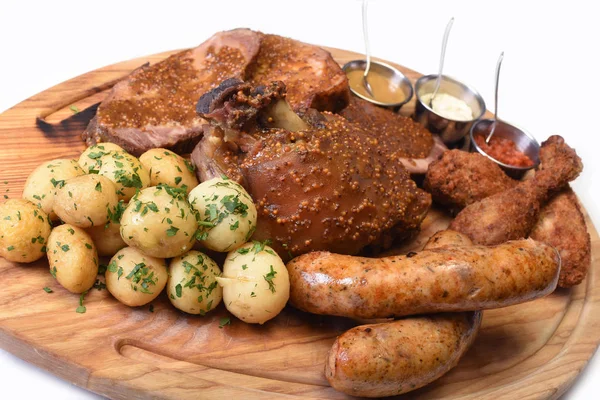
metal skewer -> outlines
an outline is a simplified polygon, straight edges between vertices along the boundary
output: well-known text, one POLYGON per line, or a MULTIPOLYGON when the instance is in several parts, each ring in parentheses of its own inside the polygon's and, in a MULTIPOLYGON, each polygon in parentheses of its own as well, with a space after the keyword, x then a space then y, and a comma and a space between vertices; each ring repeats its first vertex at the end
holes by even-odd
POLYGON ((364 71, 363 78, 363 84, 368 94, 372 97, 374 97, 372 89, 367 79, 368 74, 370 70, 371 64, 371 55, 369 42, 368 35, 368 25, 367 16, 368 0, 363 0, 362 11, 363 33, 364 40, 365 44, 366 60, 366 67, 364 71))
POLYGON ((499 81, 501 65, 504 57, 504 52, 501 53, 497 62, 495 74, 495 103, 494 116, 494 120, 492 124, 490 133, 488 135, 485 140, 485 143, 488 144, 492 137, 495 131, 496 125, 498 119, 498 101, 499 81))
POLYGON ((446 49, 448 39, 450 31, 454 20, 453 16, 448 23, 445 30, 443 39, 441 52, 440 59, 439 72, 436 81, 435 88, 429 102, 429 105, 432 109, 433 105, 433 100, 437 94, 441 84, 441 80, 446 49))

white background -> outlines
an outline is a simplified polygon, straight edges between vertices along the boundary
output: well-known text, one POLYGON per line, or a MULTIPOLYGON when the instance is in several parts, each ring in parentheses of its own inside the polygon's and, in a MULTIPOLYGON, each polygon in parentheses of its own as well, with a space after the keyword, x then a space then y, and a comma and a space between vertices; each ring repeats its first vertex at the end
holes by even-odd
MULTIPOLYGON (((501 51, 505 51, 501 80, 500 117, 527 129, 541 142, 552 134, 562 134, 583 159, 586 168, 573 186, 596 225, 600 228, 600 208, 597 202, 600 193, 599 118, 599 51, 600 31, 597 7, 593 1, 407 1, 373 0, 369 9, 370 35, 373 55, 402 64, 424 73, 436 73, 441 39, 447 21, 454 15, 455 21, 448 46, 445 73, 471 84, 483 94, 489 108, 493 109, 493 77, 496 60, 501 51)), ((195 46, 217 31, 239 27, 248 27, 313 43, 357 51, 363 51, 360 10, 359 0, 333 1, 320 0, 284 1, 150 1, 23 1, 1 0, 0 8, 0 112, 35 94, 72 77, 109 64, 162 51, 195 46)), ((52 376, 0 350, 0 398, 13 398, 17 392, 20 398, 82 399, 99 397, 52 376)), ((571 399, 597 398, 600 391, 600 357, 595 356, 565 398, 571 399)))

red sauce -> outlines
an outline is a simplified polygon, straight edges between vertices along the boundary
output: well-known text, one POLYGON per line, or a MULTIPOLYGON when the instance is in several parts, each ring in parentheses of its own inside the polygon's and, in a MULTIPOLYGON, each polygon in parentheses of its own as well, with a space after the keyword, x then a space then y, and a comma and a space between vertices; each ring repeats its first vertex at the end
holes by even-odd
POLYGON ((534 162, 526 155, 522 152, 518 150, 515 143, 508 139, 494 136, 490 139, 489 144, 485 144, 485 137, 481 135, 476 135, 474 139, 479 148, 487 154, 497 160, 505 164, 518 167, 530 167, 534 165, 534 162))

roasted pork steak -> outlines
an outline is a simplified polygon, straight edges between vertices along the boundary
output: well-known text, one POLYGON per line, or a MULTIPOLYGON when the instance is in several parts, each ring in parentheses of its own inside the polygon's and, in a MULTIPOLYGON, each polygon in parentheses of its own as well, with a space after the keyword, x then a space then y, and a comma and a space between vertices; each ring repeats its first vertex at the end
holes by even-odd
POLYGON ((257 87, 235 80, 228 80, 221 87, 204 95, 197 104, 200 115, 212 124, 205 127, 204 136, 191 155, 202 181, 223 174, 242 183, 254 199, 258 212, 257 230, 252 238, 259 240, 271 239, 274 247, 282 256, 300 254, 315 250, 326 250, 339 253, 354 254, 370 244, 390 244, 391 237, 400 237, 418 228, 431 203, 430 195, 419 189, 399 161, 397 152, 393 149, 379 144, 380 132, 365 129, 341 116, 327 112, 308 111, 301 118, 292 111, 285 100, 285 84, 279 82, 257 87))
POLYGON ((157 64, 141 67, 115 86, 99 107, 96 116, 82 135, 88 145, 100 142, 115 142, 134 155, 138 155, 151 148, 162 147, 171 149, 177 152, 189 152, 202 136, 202 125, 207 123, 195 113, 195 104, 201 95, 216 87, 227 78, 237 78, 264 85, 272 80, 283 80, 287 85, 292 105, 297 109, 316 108, 320 110, 339 110, 348 103, 349 91, 345 75, 329 53, 319 47, 274 35, 268 35, 246 29, 237 29, 218 33, 196 48, 178 53, 157 64))

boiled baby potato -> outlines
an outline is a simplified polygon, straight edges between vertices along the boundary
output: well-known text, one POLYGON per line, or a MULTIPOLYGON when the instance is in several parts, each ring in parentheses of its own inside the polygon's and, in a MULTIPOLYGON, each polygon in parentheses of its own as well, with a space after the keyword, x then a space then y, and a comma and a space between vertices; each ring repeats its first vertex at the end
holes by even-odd
POLYGON ((107 223, 89 228, 85 229, 96 245, 99 256, 112 256, 127 245, 123 240, 120 233, 120 223, 111 221, 107 223))
POLYGON ((125 247, 115 254, 112 258, 107 268, 105 275, 107 288, 112 295, 123 304, 134 307, 147 304, 156 298, 164 288, 168 279, 168 274, 165 260, 149 256, 134 248, 129 247, 125 247))
POLYGON ((123 153, 126 152, 123 148, 113 143, 108 142, 106 143, 101 143, 88 147, 80 156, 78 162, 82 169, 87 173, 98 173, 100 168, 102 164, 101 159, 102 157, 111 153, 112 152, 119 152, 123 153))
POLYGON ((9 261, 15 262, 28 263, 38 260, 45 254, 47 241, 51 231, 51 227, 49 217, 44 211, 34 204, 27 200, 21 199, 12 199, 0 204, 0 256, 9 261))
POLYGON ((134 247, 153 257, 167 258, 176 257, 185 253, 194 246, 197 223, 194 213, 186 199, 186 190, 163 185, 146 188, 133 197, 125 210, 121 219, 121 235, 123 239, 129 246, 134 247))
POLYGON ((248 243, 236 250, 229 253, 224 264, 222 277, 215 278, 223 288, 223 300, 226 307, 232 314, 245 322, 262 324, 278 315, 285 306, 289 298, 289 277, 288 272, 282 260, 270 247, 264 243, 256 242, 248 243))
POLYGON ((92 174, 75 177, 68 180, 61 187, 57 189, 54 202, 54 210, 60 219, 65 222, 72 225, 83 228, 87 228, 106 224, 111 214, 117 206, 118 202, 118 198, 115 185, 107 177, 92 174))
POLYGON ((162 183, 174 187, 179 187, 184 188, 189 192, 199 184, 195 174, 195 170, 193 165, 182 157, 169 150, 161 148, 155 148, 148 151, 141 155, 139 159, 143 166, 149 171, 150 177, 150 186, 156 186, 162 183))
POLYGON ((137 158, 125 152, 113 151, 96 160, 99 165, 98 174, 106 177, 115 183, 120 200, 129 201, 134 194, 139 190, 148 187, 150 183, 149 173, 137 158))
POLYGON ((192 190, 189 196, 190 203, 199 214, 201 231, 198 237, 202 245, 209 249, 221 252, 234 250, 246 243, 255 230, 257 218, 256 208, 250 196, 242 186, 235 182, 226 178, 215 178, 202 183, 192 190))
POLYGON ((222 289, 218 284, 215 278, 219 276, 221 272, 217 264, 209 257, 205 254, 194 250, 192 250, 187 253, 179 257, 172 259, 169 268, 169 278, 167 286, 167 293, 172 304, 180 310, 190 314, 198 314, 203 315, 215 308, 222 301, 222 289))
POLYGON ((94 284, 96 280, 98 272, 98 256, 96 248, 92 239, 84 230, 72 225, 64 224, 53 229, 48 240, 47 253, 51 273, 64 288, 73 293, 82 293, 90 289, 94 284))
POLYGON ((55 159, 41 164, 28 177, 24 188, 22 197, 38 205, 53 220, 58 219, 53 210, 54 199, 56 190, 64 185, 65 181, 71 178, 85 174, 84 170, 80 167, 76 160, 68 159, 55 159))

